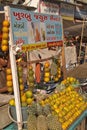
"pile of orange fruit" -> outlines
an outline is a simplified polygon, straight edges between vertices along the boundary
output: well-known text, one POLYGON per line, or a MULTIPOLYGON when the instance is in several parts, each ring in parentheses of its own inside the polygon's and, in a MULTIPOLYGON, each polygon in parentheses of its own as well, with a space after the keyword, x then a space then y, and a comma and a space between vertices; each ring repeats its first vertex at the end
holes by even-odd
POLYGON ((2 27, 2 36, 1 49, 3 52, 7 52, 9 48, 8 46, 9 36, 9 26, 10 24, 8 20, 4 20, 2 24, 3 24, 2 27))

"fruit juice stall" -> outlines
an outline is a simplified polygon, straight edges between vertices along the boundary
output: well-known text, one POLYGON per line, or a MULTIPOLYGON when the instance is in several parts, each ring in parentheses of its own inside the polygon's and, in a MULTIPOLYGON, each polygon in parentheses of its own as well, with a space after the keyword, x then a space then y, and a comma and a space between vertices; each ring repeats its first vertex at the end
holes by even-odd
MULTIPOLYGON (((30 52, 34 51, 32 50, 37 50, 41 51, 42 50, 46 51, 46 48, 53 49, 56 47, 60 46, 62 48, 62 59, 63 73, 65 73, 64 56, 63 33, 62 19, 60 15, 57 16, 38 13, 33 12, 26 9, 17 8, 13 6, 6 6, 4 7, 5 15, 5 22, 9 23, 10 24, 9 29, 9 37, 6 32, 4 32, 9 38, 9 53, 11 66, 10 70, 10 74, 12 74, 12 79, 9 81, 13 80, 13 84, 7 84, 8 90, 12 90, 10 91, 13 95, 14 93, 14 98, 12 98, 9 102, 9 112, 8 110, 9 116, 13 122, 14 123, 7 127, 9 128, 4 128, 5 130, 8 129, 21 130, 22 128, 25 129, 31 130, 35 129, 42 130, 44 127, 44 130, 56 130, 54 129, 63 130, 74 130, 87 115, 86 108, 87 110, 87 105, 86 101, 84 101, 83 97, 75 90, 74 86, 78 86, 79 83, 77 79, 72 77, 69 77, 63 80, 61 70, 61 64, 60 55, 52 56, 48 58, 49 54, 47 50, 46 58, 42 58, 40 54, 39 56, 39 60, 32 60, 31 62, 30 56, 30 52), (23 79, 23 73, 24 67, 26 68, 27 76, 25 79, 26 74, 24 75, 24 82, 23 79), (26 58, 27 57, 26 61, 26 65, 23 59, 24 54, 26 58), (33 64, 36 64, 35 68, 34 69, 33 64), (43 66, 43 68, 41 68, 41 67, 41 62, 43 66), (27 82, 25 82, 26 79, 27 82)), ((85 128, 85 124, 84 122, 84 126, 85 128)), ((3 41, 3 36, 2 39, 3 41)))

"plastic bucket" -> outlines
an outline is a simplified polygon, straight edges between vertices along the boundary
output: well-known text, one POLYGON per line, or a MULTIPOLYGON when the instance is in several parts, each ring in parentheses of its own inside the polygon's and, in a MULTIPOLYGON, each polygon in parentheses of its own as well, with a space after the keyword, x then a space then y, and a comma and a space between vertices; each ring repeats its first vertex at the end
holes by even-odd
MULTIPOLYGON (((23 128, 27 128, 27 124, 28 112, 28 107, 21 107, 22 117, 23 123, 22 121, 23 125, 23 128)), ((17 126, 17 121, 16 110, 15 106, 9 106, 9 115, 11 119, 14 123, 16 123, 17 126)))

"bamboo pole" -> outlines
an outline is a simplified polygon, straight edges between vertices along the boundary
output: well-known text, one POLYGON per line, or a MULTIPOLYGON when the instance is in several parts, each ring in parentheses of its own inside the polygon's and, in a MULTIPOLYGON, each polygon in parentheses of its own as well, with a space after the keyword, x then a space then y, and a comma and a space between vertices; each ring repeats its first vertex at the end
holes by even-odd
POLYGON ((62 37, 63 41, 62 52, 62 68, 63 74, 63 78, 64 80, 67 76, 66 67, 66 65, 65 52, 64 37, 64 33, 63 24, 63 19, 62 22, 62 37))
POLYGON ((83 39, 84 27, 85 23, 84 25, 85 21, 83 20, 82 28, 81 35, 80 46, 79 53, 78 62, 80 62, 81 54, 82 41, 83 39))
MULTIPOLYGON (((22 114, 21 110, 20 95, 19 88, 18 77, 17 72, 16 61, 15 54, 14 56, 12 45, 13 47, 13 42, 12 29, 10 24, 10 28, 9 37, 10 37, 9 42, 9 51, 11 66, 12 71, 13 85, 14 93, 15 101, 16 107, 15 105, 16 110, 17 120, 18 130, 22 130, 22 124, 23 126, 22 121, 22 114)), ((8 18, 9 21, 11 21, 10 16, 10 7, 9 6, 5 6, 4 9, 6 12, 5 17, 8 18)))

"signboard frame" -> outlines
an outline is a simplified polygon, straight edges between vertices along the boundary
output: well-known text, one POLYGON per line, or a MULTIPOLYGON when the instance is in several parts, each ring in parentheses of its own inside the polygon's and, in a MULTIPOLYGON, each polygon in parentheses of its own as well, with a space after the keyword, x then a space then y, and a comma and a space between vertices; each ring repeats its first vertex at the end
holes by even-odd
POLYGON ((62 32, 62 17, 60 15, 56 16, 57 15, 51 15, 39 13, 34 12, 30 11, 28 11, 20 9, 11 8, 11 16, 12 28, 14 44, 19 45, 17 46, 22 46, 22 50, 25 51, 26 51, 32 50, 40 48, 45 48, 50 46, 61 46, 63 42, 61 41, 63 41, 62 36, 63 35, 62 32), (42 38, 46 37, 45 38, 45 39, 42 38), (31 35, 32 33, 32 37, 31 35), (53 41, 53 45, 52 44, 53 41), (36 39, 37 38, 39 39, 36 39))

